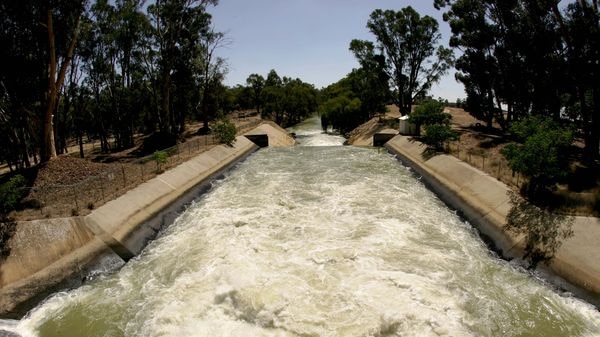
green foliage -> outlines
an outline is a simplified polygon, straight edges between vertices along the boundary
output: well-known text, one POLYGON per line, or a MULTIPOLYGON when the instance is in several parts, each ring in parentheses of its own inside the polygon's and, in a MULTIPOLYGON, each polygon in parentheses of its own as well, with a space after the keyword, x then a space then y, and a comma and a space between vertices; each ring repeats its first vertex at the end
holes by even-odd
POLYGON ((155 151, 153 154, 153 158, 156 163, 157 167, 157 172, 160 172, 161 170, 162 164, 163 166, 166 162, 167 164, 168 157, 168 153, 164 151, 155 151))
POLYGON ((259 114, 261 113, 261 109, 263 104, 263 99, 262 92, 265 85, 265 80, 263 76, 258 74, 250 74, 246 81, 247 86, 250 90, 253 104, 259 114))
POLYGON ((393 99, 403 115, 410 113, 411 106, 416 97, 424 95, 431 87, 452 66, 453 58, 451 50, 437 45, 441 37, 437 21, 429 16, 422 16, 410 6, 397 11, 376 9, 370 16, 367 26, 376 39, 375 45, 370 42, 356 40, 352 42, 351 48, 363 66, 374 55, 375 49, 381 52, 378 56, 381 60, 392 85, 393 99))
POLYGON ((341 94, 329 99, 319 106, 319 112, 321 116, 322 122, 326 122, 327 124, 323 126, 325 130, 329 124, 330 125, 343 134, 349 132, 357 126, 363 121, 360 116, 361 102, 358 98, 353 98, 347 94, 341 94))
POLYGON ((214 127, 214 132, 220 142, 232 146, 235 141, 236 136, 237 132, 235 125, 231 121, 227 120, 218 121, 214 127))
POLYGON ((451 129, 450 125, 440 124, 434 124, 425 126, 425 132, 423 137, 423 141, 427 144, 433 148, 438 151, 444 151, 444 144, 450 140, 457 140, 459 137, 459 133, 456 131, 451 129))
POLYGON ((429 100, 422 103, 409 115, 409 122, 413 123, 419 127, 423 126, 424 129, 423 142, 428 145, 436 151, 443 151, 445 142, 458 139, 459 134, 450 128, 451 115, 443 112, 444 106, 442 102, 435 100, 429 100))
POLYGON ((496 122, 505 130, 509 129, 511 122, 533 115, 542 115, 556 119, 566 112, 574 125, 580 129, 585 142, 587 159, 597 159, 600 155, 600 72, 597 62, 600 57, 600 11, 596 0, 571 1, 561 7, 561 1, 489 0, 484 1, 466 0, 435 0, 435 8, 447 7, 448 11, 443 16, 453 30, 449 45, 462 51, 456 63, 457 72, 456 78, 464 84, 467 95, 466 110, 490 127, 496 122))
POLYGON ((444 106, 441 102, 434 100, 429 100, 417 106, 414 110, 409 116, 409 122, 418 125, 426 125, 441 124, 448 125, 451 119, 451 115, 443 112, 444 106))
POLYGON ((304 82, 299 79, 293 79, 286 77, 280 78, 275 70, 271 70, 268 75, 266 80, 262 82, 263 86, 261 89, 261 102, 263 105, 263 109, 262 113, 263 117, 272 119, 278 124, 284 127, 296 124, 314 113, 317 108, 317 91, 313 85, 304 82))
POLYGON ((508 145, 502 150, 502 154, 507 158, 509 165, 514 171, 522 173, 531 178, 532 187, 534 192, 541 187, 547 187, 558 179, 568 175, 568 162, 567 152, 569 147, 573 141, 573 134, 571 130, 564 128, 549 118, 538 116, 534 116, 520 121, 513 124, 511 128, 512 133, 523 143, 519 144, 512 143, 508 145))
MULTIPOLYGON (((387 81, 378 76, 385 78, 380 69, 363 66, 359 69, 355 69, 344 78, 323 90, 322 94, 323 100, 319 107, 324 130, 329 126, 343 134, 352 130, 361 124, 374 117, 378 113, 382 114, 386 112, 385 102, 389 94, 389 90, 387 86, 387 81)), ((356 43, 354 40, 350 48, 356 47, 356 43)))
POLYGON ((15 209, 23 195, 23 187, 25 187, 25 180, 23 176, 19 175, 16 175, 8 181, 0 186, 0 215, 5 215, 15 209))

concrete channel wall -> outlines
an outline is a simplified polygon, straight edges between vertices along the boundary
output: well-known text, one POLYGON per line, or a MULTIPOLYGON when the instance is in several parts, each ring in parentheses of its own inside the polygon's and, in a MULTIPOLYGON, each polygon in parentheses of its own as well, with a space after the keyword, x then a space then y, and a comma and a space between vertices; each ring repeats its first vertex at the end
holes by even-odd
MULTIPOLYGON (((508 193, 510 189, 498 180, 450 155, 439 155, 429 158, 422 157, 425 145, 406 136, 397 136, 383 145, 401 161, 422 177, 422 181, 439 196, 441 200, 457 211, 477 229, 485 240, 502 256, 508 259, 523 258, 524 254, 523 237, 517 236, 504 230, 507 215, 512 206, 508 193)), ((570 291, 600 308, 600 247, 597 242, 600 237, 600 222, 598 218, 574 217, 573 227, 574 235, 563 243, 551 261, 538 267, 545 278, 557 286, 570 291)))
MULTIPOLYGON (((219 145, 140 185, 121 196, 96 209, 87 216, 19 222, 15 234, 9 242, 11 253, 0 266, 0 317, 19 318, 30 308, 48 295, 58 290, 80 285, 85 277, 101 261, 108 259, 122 263, 137 255, 165 224, 170 224, 184 206, 210 187, 212 180, 259 148, 259 147, 244 136, 238 136, 232 146, 219 145)), ((269 143, 281 146, 291 146, 295 141, 282 129, 269 124, 262 124, 256 129, 269 137, 269 143)))

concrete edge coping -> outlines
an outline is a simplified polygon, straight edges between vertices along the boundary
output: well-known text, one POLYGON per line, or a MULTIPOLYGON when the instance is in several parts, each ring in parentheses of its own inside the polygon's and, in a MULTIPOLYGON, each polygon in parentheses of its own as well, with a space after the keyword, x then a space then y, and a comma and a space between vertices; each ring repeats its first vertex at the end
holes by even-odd
MULTIPOLYGON (((214 164, 209 166, 201 174, 197 166, 203 167, 203 163, 197 163, 196 166, 188 164, 197 174, 195 178, 179 186, 170 186, 169 192, 153 202, 149 205, 139 205, 138 209, 127 217, 120 225, 115 225, 116 230, 110 233, 103 229, 92 216, 78 217, 74 218, 77 223, 84 226, 95 235, 88 243, 61 257, 46 267, 26 277, 4 286, 0 290, 0 317, 19 318, 36 305, 48 295, 58 290, 81 285, 81 274, 92 269, 99 261, 102 256, 109 254, 115 254, 120 257, 130 258, 139 253, 151 238, 146 235, 142 238, 136 237, 136 232, 143 231, 144 224, 154 217, 159 217, 162 211, 177 211, 183 206, 177 203, 178 199, 185 199, 184 205, 188 203, 196 196, 185 195, 194 191, 197 186, 201 192, 209 189, 203 185, 208 184, 223 172, 229 169, 259 148, 243 136, 237 136, 233 147, 238 149, 216 160, 211 156, 209 161, 214 164), (136 245, 127 244, 130 240, 138 241, 136 245), (133 251, 126 246, 134 247, 133 251), (152 210, 146 209, 152 205, 152 210), (126 224, 127 229, 121 228, 126 224)), ((189 161, 180 164, 173 169, 196 160, 207 152, 203 152, 189 161)), ((100 215, 105 209, 100 208, 107 206, 110 202, 93 211, 100 215)), ((163 181, 160 175, 150 180, 163 181)), ((166 219, 162 218, 154 222, 162 223, 166 219)), ((150 234, 156 234, 158 230, 149 230, 150 234)), ((212 149, 226 146, 221 144, 212 149)))

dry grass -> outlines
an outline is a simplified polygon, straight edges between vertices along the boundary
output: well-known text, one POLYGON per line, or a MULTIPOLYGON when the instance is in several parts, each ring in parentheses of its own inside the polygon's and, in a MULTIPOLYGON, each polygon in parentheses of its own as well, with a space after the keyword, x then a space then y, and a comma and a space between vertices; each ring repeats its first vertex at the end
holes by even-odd
MULTIPOLYGON (((77 147, 71 148, 69 154, 62 155, 46 164, 37 166, 25 172, 30 183, 24 192, 26 196, 22 201, 20 209, 11 213, 11 219, 20 220, 88 215, 92 210, 117 197, 162 172, 188 160, 197 155, 215 146, 217 142, 212 135, 196 135, 201 123, 188 124, 182 143, 165 150, 168 154, 167 162, 158 166, 152 155, 140 157, 136 150, 142 145, 144 136, 140 135, 135 138, 135 147, 123 151, 106 154, 100 153, 98 144, 86 144, 85 149, 86 159, 80 159, 77 147)), ((243 134, 263 121, 257 116, 240 118, 231 115, 231 119, 238 129, 238 134, 243 134)))
MULTIPOLYGON (((518 193, 527 182, 527 178, 518 173, 513 172, 508 165, 507 161, 501 153, 502 148, 509 142, 502 134, 497 124, 492 130, 487 130, 480 125, 484 123, 476 119, 462 109, 454 108, 446 108, 446 112, 452 115, 452 127, 461 133, 460 140, 448 143, 448 153, 464 161, 503 182, 512 189, 518 193)), ((560 213, 587 216, 600 216, 600 168, 597 162, 592 164, 585 165, 578 161, 577 155, 574 155, 571 174, 557 185, 553 192, 540 201, 540 206, 548 207, 560 213)), ((581 143, 577 143, 573 148, 573 154, 581 153, 581 143)))

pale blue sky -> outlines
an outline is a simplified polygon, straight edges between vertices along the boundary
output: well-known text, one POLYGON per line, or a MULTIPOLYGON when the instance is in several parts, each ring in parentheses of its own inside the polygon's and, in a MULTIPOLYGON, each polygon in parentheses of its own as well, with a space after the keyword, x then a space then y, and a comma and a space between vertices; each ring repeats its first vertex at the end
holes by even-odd
MULTIPOLYGON (((433 8, 433 0, 236 0, 221 0, 218 6, 208 8, 213 16, 213 22, 217 30, 226 32, 231 44, 219 50, 219 56, 226 58, 229 66, 229 71, 225 83, 229 85, 243 84, 250 73, 258 73, 265 76, 270 69, 275 69, 280 76, 297 77, 320 88, 336 82, 359 65, 347 47, 353 38, 375 40, 366 27, 369 14, 376 8, 397 10, 410 5, 423 15, 429 15, 439 20, 443 43, 447 44, 450 33, 449 27, 442 19, 442 13, 433 8)), ((452 101, 465 95, 462 84, 455 82, 453 70, 431 89, 432 96, 446 98, 452 101)))

